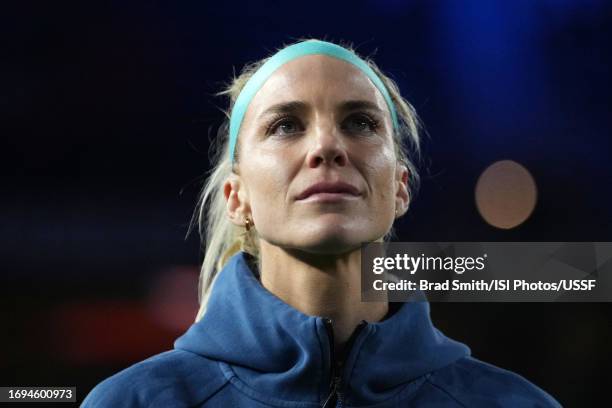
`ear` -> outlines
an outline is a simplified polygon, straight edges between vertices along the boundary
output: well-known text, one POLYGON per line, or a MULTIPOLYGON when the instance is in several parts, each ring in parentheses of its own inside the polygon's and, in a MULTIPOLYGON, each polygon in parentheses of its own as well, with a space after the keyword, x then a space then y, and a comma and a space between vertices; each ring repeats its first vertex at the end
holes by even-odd
POLYGON ((231 221, 233 223, 238 226, 245 226, 245 221, 247 216, 251 217, 251 210, 246 189, 239 176, 233 173, 232 173, 224 183, 223 190, 226 201, 226 208, 228 217, 231 221))
POLYGON ((395 199, 396 218, 398 218, 406 213, 410 202, 409 187, 408 183, 409 181, 409 169, 404 165, 399 162, 396 168, 396 179, 397 187, 395 199))

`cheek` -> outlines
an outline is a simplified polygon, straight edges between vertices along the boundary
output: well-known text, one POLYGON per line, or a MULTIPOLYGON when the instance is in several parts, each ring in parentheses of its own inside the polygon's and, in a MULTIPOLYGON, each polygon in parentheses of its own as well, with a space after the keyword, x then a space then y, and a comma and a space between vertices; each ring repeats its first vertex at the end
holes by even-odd
POLYGON ((374 198, 379 206, 384 207, 387 203, 390 208, 395 208, 395 190, 396 186, 395 175, 395 166, 396 160, 393 154, 389 152, 384 152, 378 155, 371 155, 365 164, 370 174, 370 182, 374 198))
POLYGON ((384 208, 391 209, 393 212, 395 208, 395 184, 393 176, 393 171, 389 171, 387 172, 381 173, 379 179, 377 180, 379 188, 376 193, 379 207, 384 208))
POLYGON ((287 195, 287 187, 289 183, 289 176, 287 170, 278 164, 278 159, 263 160, 262 156, 260 159, 250 161, 249 165, 243 167, 246 174, 244 178, 248 186, 250 206, 254 216, 259 218, 263 217, 268 218, 282 212, 284 207, 287 195))

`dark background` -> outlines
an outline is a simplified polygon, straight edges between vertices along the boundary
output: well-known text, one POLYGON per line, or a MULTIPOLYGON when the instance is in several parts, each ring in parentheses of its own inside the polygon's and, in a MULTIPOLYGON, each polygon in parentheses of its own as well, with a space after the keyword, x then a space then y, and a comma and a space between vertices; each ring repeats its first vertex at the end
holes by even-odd
MULTIPOLYGON (((352 41, 361 54, 372 55, 381 68, 392 76, 419 113, 426 127, 422 187, 408 214, 397 226, 400 241, 612 241, 611 138, 612 3, 598 0, 438 1, 375 0, 346 2, 173 2, 143 1, 26 3, 1 13, 2 38, 0 76, 1 161, 0 244, 0 386, 77 386, 79 402, 102 378, 169 347, 195 318, 198 264, 201 258, 197 235, 184 238, 204 172, 208 169, 208 144, 222 120, 223 101, 213 96, 245 63, 265 56, 283 44, 303 36, 352 41), (473 198, 476 179, 489 164, 502 159, 513 159, 529 169, 538 187, 538 202, 530 219, 512 230, 501 230, 488 225, 479 215, 473 198)), ((564 406, 583 407, 608 398, 611 381, 612 305, 592 303, 498 304, 432 304, 433 321, 449 336, 469 344, 475 357, 520 373, 556 397, 564 406)))

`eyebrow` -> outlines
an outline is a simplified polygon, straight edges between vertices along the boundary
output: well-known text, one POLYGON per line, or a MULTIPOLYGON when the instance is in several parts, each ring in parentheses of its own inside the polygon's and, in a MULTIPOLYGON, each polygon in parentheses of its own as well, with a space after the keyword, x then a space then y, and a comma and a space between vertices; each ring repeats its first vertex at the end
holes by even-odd
POLYGON ((348 100, 340 104, 340 111, 348 111, 364 109, 371 110, 379 112, 384 112, 378 105, 373 102, 366 100, 348 100))
POLYGON ((304 102, 300 101, 292 101, 290 102, 286 102, 273 105, 265 110, 259 117, 262 117, 273 114, 285 113, 289 113, 307 109, 309 105, 304 102))
MULTIPOLYGON (((273 105, 265 110, 260 116, 261 117, 273 114, 292 113, 307 110, 309 106, 306 102, 300 101, 293 101, 289 102, 286 102, 273 105)), ((366 100, 348 100, 338 104, 338 110, 343 111, 350 111, 362 109, 371 110, 382 113, 383 111, 378 105, 373 102, 366 100)))

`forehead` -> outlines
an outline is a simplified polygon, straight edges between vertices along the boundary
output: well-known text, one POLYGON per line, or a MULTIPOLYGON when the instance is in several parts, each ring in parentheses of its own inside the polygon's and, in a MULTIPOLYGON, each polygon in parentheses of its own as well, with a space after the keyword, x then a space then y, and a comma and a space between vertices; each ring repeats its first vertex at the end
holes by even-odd
POLYGON ((259 90, 251 102, 248 111, 255 115, 260 111, 270 105, 278 103, 299 100, 314 104, 321 102, 329 102, 351 100, 368 100, 375 103, 382 109, 387 110, 384 99, 376 87, 363 72, 348 62, 324 55, 308 55, 291 61, 283 65, 273 73, 259 90))

